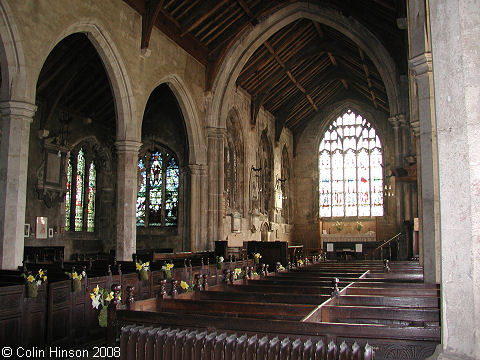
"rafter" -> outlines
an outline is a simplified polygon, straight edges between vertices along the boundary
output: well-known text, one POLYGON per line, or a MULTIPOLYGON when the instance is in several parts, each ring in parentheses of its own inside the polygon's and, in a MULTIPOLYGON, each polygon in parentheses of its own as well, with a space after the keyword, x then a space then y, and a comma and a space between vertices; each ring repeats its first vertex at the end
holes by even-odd
POLYGON ((165 0, 145 0, 145 7, 144 12, 142 15, 142 30, 141 45, 141 49, 144 50, 148 48, 151 35, 154 25, 162 7, 165 0))
POLYGON ((191 14, 189 14, 189 20, 182 26, 181 33, 182 37, 187 33, 193 30, 225 4, 229 1, 227 0, 204 0, 201 5, 197 7, 195 11, 191 14))
POLYGON ((366 65, 364 56, 363 52, 360 47, 358 49, 359 53, 365 75, 366 80, 368 85, 368 87, 371 97, 371 99, 376 109, 378 106, 370 77, 368 66, 366 65))
POLYGON ((281 60, 279 56, 266 40, 264 44, 274 57, 279 64, 284 70, 287 75, 295 86, 302 92, 304 93, 307 99, 315 110, 317 110, 318 109, 316 105, 311 97, 306 91, 300 83, 296 80, 294 76, 286 66, 284 62, 281 60))
POLYGON ((247 4, 244 0, 237 0, 237 2, 249 18, 249 19, 253 26, 258 24, 258 21, 255 16, 252 12, 247 4))

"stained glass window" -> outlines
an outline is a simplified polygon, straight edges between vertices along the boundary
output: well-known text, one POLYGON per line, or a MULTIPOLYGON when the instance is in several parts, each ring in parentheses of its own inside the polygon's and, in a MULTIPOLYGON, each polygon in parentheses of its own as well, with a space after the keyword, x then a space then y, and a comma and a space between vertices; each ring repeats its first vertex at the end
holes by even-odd
POLYGON ((150 162, 149 181, 149 224, 152 226, 158 226, 162 225, 162 198, 163 170, 162 163, 163 161, 161 152, 156 152, 152 154, 150 162))
POLYGON ((178 198, 179 176, 179 168, 176 163, 175 158, 171 157, 167 167, 166 174, 166 180, 165 203, 165 226, 172 226, 177 224, 177 210, 178 198))
POLYGON ((65 231, 70 231, 70 226, 71 206, 71 194, 72 188, 71 190, 72 182, 72 164, 70 158, 68 158, 67 173, 66 189, 65 200, 65 231))
POLYGON ((327 129, 319 147, 319 199, 320 217, 326 217, 379 216, 383 216, 383 158, 381 142, 375 130, 367 120, 349 110, 342 116, 337 118, 327 129))
POLYGON ((76 189, 75 202, 75 231, 82 231, 83 225, 83 211, 84 195, 84 191, 83 184, 84 186, 85 165, 85 161, 83 149, 81 149, 78 154, 77 159, 76 189))
POLYGON ((136 210, 136 220, 137 226, 176 226, 178 218, 179 171, 179 167, 174 156, 164 149, 157 149, 152 152, 147 152, 139 157, 137 172, 138 186, 136 210))
POLYGON ((87 217, 87 232, 94 232, 95 228, 95 207, 96 185, 96 172, 94 163, 92 162, 90 165, 88 182, 89 180, 88 189, 88 194, 87 217))
POLYGON ((137 180, 138 184, 137 200, 136 207, 136 212, 137 226, 143 226, 145 217, 146 197, 146 190, 147 186, 146 181, 146 168, 143 159, 139 159, 137 173, 138 171, 138 176, 137 180))

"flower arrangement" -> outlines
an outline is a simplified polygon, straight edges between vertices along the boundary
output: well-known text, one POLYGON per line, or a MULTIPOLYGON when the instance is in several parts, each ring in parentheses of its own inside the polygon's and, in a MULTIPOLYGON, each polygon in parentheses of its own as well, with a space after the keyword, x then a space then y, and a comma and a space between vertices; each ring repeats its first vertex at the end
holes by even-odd
POLYGON ((285 270, 285 269, 281 263, 278 267, 279 272, 280 271, 285 270))
POLYGON ((147 262, 143 263, 140 259, 136 264, 136 270, 138 271, 139 275, 139 279, 143 281, 148 279, 149 263, 150 262, 147 262))
POLYGON ((32 297, 37 297, 38 293, 38 288, 42 283, 47 281, 47 279, 46 270, 39 269, 37 274, 34 276, 31 272, 23 273, 22 275, 26 281, 27 291, 27 297, 34 298, 32 297))
POLYGON ((234 271, 233 275, 234 279, 235 280, 236 280, 241 277, 242 273, 242 269, 240 268, 235 268, 234 271))
POLYGON ((217 269, 220 269, 220 271, 223 267, 224 257, 222 256, 217 256, 216 261, 217 265, 217 269))
POLYGON ((191 289, 189 285, 189 284, 182 280, 180 283, 180 287, 186 292, 192 291, 191 290, 191 289))
POLYGON ((79 274, 78 275, 76 271, 74 271, 70 273, 69 272, 65 272, 66 276, 67 274, 72 281, 72 284, 73 292, 77 292, 81 290, 81 281, 85 276, 86 278, 86 273, 87 272, 83 271, 79 274))
POLYGON ((261 254, 260 253, 256 253, 253 255, 254 261, 255 264, 259 264, 260 258, 262 258, 261 254))
POLYGON ((172 270, 174 266, 174 264, 172 263, 168 263, 162 266, 163 273, 164 272, 166 280, 167 279, 171 279, 172 277, 172 270))
POLYGON ((344 225, 343 222, 336 221, 334 225, 337 231, 339 232, 343 230, 344 229, 344 225))
POLYGON ((356 225, 355 227, 358 232, 360 232, 362 230, 363 226, 363 225, 359 220, 358 222, 357 220, 356 225))
MULTIPOLYGON (((90 294, 90 297, 92 301, 92 307, 97 310, 101 305, 100 311, 98 317, 99 326, 103 327, 107 327, 107 307, 110 302, 114 297, 113 291, 109 291, 106 289, 100 288, 98 284, 97 285, 90 294)), ((121 301, 121 296, 119 293, 116 300, 121 301)))

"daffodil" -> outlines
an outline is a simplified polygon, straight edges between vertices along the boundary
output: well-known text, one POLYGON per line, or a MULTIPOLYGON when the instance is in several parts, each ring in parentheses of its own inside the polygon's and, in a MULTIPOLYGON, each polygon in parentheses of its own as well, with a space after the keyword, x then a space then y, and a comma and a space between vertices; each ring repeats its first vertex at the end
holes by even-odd
POLYGON ((44 275, 44 271, 41 269, 39 269, 38 273, 41 277, 42 276, 44 275))
POLYGON ((75 272, 73 272, 72 275, 72 279, 77 279, 78 277, 77 273, 75 272))
POLYGON ((97 298, 93 297, 92 300, 92 304, 93 308, 98 309, 98 308, 100 304, 100 303, 97 298))
POLYGON ((27 278, 28 283, 29 282, 33 282, 35 278, 31 275, 30 274, 27 278))
POLYGON ((45 281, 47 280, 47 276, 44 275, 42 278, 44 282, 45 281))
POLYGON ((98 294, 99 290, 99 285, 97 285, 93 290, 93 291, 95 295, 98 294))
POLYGON ((187 290, 189 287, 189 286, 185 281, 181 281, 180 284, 180 285, 183 290, 187 290))
POLYGON ((149 262, 146 262, 145 265, 147 268, 149 266, 149 262))
POLYGON ((112 300, 113 298, 113 292, 110 292, 106 297, 106 301, 108 301, 108 302, 112 300))
POLYGON ((138 271, 142 269, 142 266, 138 263, 136 263, 136 270, 138 271))

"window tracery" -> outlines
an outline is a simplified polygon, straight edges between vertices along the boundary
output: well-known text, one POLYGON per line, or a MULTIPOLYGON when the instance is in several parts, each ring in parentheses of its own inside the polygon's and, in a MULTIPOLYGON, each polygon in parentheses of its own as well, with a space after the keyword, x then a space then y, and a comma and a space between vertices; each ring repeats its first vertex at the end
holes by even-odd
POLYGON ((364 118, 349 110, 342 116, 337 118, 327 129, 319 146, 319 197, 320 217, 383 216, 383 161, 382 146, 379 138, 371 124, 364 118))

